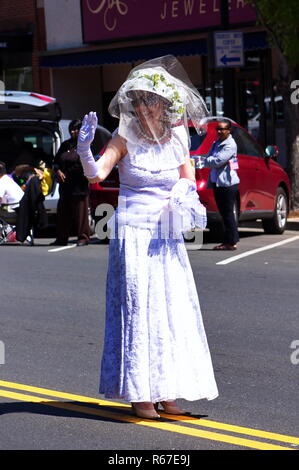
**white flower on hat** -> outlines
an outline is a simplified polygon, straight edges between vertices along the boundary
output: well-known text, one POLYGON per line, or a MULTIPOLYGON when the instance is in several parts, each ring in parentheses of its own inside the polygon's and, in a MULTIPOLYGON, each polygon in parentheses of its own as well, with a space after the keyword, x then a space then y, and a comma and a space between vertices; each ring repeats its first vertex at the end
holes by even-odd
POLYGON ((173 116, 173 120, 176 121, 181 118, 186 110, 186 107, 184 101, 186 101, 186 97, 182 87, 181 88, 177 80, 161 68, 161 73, 158 67, 154 69, 148 68, 135 71, 125 83, 125 88, 123 91, 126 93, 130 91, 139 90, 155 93, 161 96, 170 102, 171 104, 169 109, 173 116))

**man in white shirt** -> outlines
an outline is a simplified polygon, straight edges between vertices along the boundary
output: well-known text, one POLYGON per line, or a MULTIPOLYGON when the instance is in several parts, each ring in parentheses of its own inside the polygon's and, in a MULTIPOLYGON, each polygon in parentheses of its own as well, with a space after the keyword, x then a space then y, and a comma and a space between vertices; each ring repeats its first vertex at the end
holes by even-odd
POLYGON ((6 173, 6 168, 5 163, 0 161, 0 204, 9 204, 9 207, 12 208, 18 207, 18 202, 23 198, 24 193, 20 186, 10 177, 6 173))

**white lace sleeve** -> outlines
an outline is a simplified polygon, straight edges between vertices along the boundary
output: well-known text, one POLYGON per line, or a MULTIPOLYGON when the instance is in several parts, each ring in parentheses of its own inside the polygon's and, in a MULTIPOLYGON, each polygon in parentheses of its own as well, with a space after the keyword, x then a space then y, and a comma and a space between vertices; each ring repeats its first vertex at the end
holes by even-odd
POLYGON ((185 127, 182 125, 173 128, 173 133, 179 141, 181 145, 182 149, 182 156, 185 158, 189 156, 190 140, 189 136, 186 131, 185 127))

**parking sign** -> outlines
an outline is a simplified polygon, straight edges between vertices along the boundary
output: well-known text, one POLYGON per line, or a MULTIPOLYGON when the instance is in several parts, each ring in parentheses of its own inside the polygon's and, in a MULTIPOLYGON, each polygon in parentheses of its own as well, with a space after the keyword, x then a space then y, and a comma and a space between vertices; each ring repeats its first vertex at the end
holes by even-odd
POLYGON ((244 65, 244 57, 243 36, 243 32, 237 31, 221 31, 219 32, 214 32, 214 41, 215 63, 215 68, 239 67, 244 65))

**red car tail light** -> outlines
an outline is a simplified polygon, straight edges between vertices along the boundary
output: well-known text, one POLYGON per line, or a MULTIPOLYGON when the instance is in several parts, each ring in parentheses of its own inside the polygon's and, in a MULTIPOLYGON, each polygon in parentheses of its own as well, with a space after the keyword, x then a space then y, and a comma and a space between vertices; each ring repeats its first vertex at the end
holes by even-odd
POLYGON ((197 179, 196 177, 196 181, 197 191, 200 191, 206 188, 206 183, 208 182, 204 179, 197 179))

